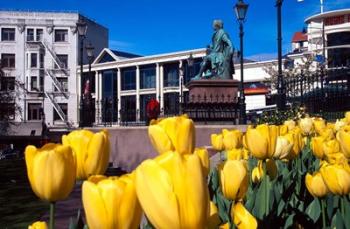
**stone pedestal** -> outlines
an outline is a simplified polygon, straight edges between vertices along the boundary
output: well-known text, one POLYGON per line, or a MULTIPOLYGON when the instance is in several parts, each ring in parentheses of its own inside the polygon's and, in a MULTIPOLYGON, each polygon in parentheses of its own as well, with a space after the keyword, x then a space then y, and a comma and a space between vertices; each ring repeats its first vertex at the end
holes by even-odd
POLYGON ((189 82, 186 86, 189 90, 189 96, 188 98, 189 102, 204 102, 208 103, 229 102, 238 102, 237 97, 238 91, 239 81, 235 80, 226 80, 202 79, 200 80, 194 80, 189 82))

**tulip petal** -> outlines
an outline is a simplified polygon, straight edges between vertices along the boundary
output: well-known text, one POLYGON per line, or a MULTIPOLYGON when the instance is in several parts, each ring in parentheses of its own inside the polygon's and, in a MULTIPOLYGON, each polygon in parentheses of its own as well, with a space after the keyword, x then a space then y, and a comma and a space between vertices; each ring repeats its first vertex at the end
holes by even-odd
POLYGON ((174 147, 170 139, 164 129, 158 125, 152 125, 148 127, 148 132, 150 140, 153 146, 157 151, 160 154, 170 151, 174 151, 174 147))
POLYGON ((87 156, 84 162, 84 172, 87 177, 92 176, 90 175, 104 174, 108 166, 109 160, 109 152, 106 150, 108 149, 106 145, 110 143, 106 141, 106 139, 105 135, 101 132, 94 134, 89 143, 87 151, 87 156))
POLYGON ((239 202, 233 205, 232 204, 231 217, 232 217, 234 222, 238 229, 253 229, 257 228, 258 225, 256 220, 253 215, 250 214, 248 210, 244 207, 242 203, 239 202))

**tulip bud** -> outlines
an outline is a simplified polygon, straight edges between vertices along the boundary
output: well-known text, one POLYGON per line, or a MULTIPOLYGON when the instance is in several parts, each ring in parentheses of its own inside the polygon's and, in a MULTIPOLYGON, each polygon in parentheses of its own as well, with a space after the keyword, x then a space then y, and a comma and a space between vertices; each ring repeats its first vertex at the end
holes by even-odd
POLYGON ((340 120, 338 118, 334 126, 335 133, 336 132, 337 132, 345 126, 346 126, 346 122, 344 120, 340 120))
POLYGON ((327 187, 330 191, 331 192, 336 195, 345 195, 349 194, 350 190, 350 173, 348 168, 347 170, 344 166, 340 165, 325 165, 320 168, 320 172, 325 183, 327 187))
POLYGON ((112 228, 116 229, 129 228, 139 228, 142 212, 142 210, 136 195, 134 180, 134 174, 128 174, 120 177, 121 178, 115 177, 91 176, 88 181, 84 181, 82 188, 82 199, 88 226, 92 229, 99 228, 112 228))
POLYGON ((265 125, 259 125, 255 128, 248 128, 247 132, 246 133, 246 140, 247 146, 251 154, 258 159, 263 160, 268 158, 272 158, 273 154, 274 154, 279 130, 278 126, 270 125, 271 126, 265 125))
POLYGON ((224 149, 223 139, 223 135, 221 134, 212 134, 211 137, 211 143, 213 147, 216 151, 223 151, 224 149))
POLYGON ((314 118, 313 121, 314 127, 317 134, 320 135, 326 127, 326 123, 324 119, 320 118, 314 118))
POLYGON ((279 159, 286 159, 293 147, 293 136, 290 134, 283 136, 278 136, 277 139, 276 148, 273 157, 279 159))
POLYGON ((226 152, 226 156, 227 160, 248 160, 249 156, 248 151, 242 148, 241 149, 237 149, 227 150, 226 152))
POLYGON ((56 201, 66 199, 74 187, 76 175, 75 174, 76 166, 73 154, 70 147, 57 144, 49 143, 38 149, 34 146, 30 145, 25 148, 25 158, 27 169, 27 173, 31 187, 34 192, 40 199, 55 203, 56 201))
POLYGON ((262 166, 256 166, 252 171, 252 182, 255 183, 259 183, 264 175, 264 170, 263 172, 262 166))
POLYGON ((285 124, 288 128, 288 132, 289 131, 293 130, 296 126, 296 122, 293 120, 287 120, 284 122, 284 126, 285 124))
POLYGON ((257 221, 254 216, 249 213, 249 212, 244 206, 241 202, 239 202, 235 204, 232 204, 231 211, 231 218, 232 218, 234 223, 237 227, 239 229, 245 229, 247 228, 254 229, 258 227, 257 221))
POLYGON ((312 175, 311 176, 308 172, 305 178, 305 183, 308 190, 312 196, 317 197, 324 197, 329 192, 327 187, 322 177, 320 172, 317 172, 312 175))
POLYGON ((223 143, 226 150, 229 150, 239 148, 242 146, 242 139, 243 135, 241 131, 237 130, 232 130, 230 131, 226 129, 223 129, 222 131, 223 139, 223 143))
POLYGON ((109 142, 109 135, 107 130, 104 130, 97 133, 94 133, 88 130, 76 130, 71 132, 67 135, 62 135, 62 141, 63 145, 71 147, 75 156, 77 164, 77 172, 76 170, 77 179, 85 179, 92 175, 104 174, 108 166, 109 160, 110 149, 109 142))
POLYGON ((189 154, 193 153, 195 146, 195 129, 193 121, 186 116, 182 115, 183 116, 173 117, 162 119, 152 122, 148 129, 149 138, 154 148, 161 154, 170 151, 175 151, 181 154, 189 154))
POLYGON ((207 185, 200 158, 195 154, 181 154, 174 152, 168 152, 163 154, 152 160, 146 160, 139 165, 136 170, 136 193, 142 207, 148 219, 155 228, 169 228, 169 224, 173 229, 186 228, 205 228, 209 217, 209 191, 207 185))
POLYGON ((340 144, 341 150, 346 157, 349 158, 350 158, 350 126, 347 126, 338 131, 337 136, 337 140, 338 140, 340 144))
POLYGON ((310 135, 312 132, 314 128, 312 119, 307 117, 306 118, 300 119, 299 123, 299 127, 301 128, 303 134, 306 135, 310 135))
POLYGON ((245 195, 248 188, 249 180, 249 176, 247 168, 247 163, 242 160, 227 160, 227 161, 219 165, 218 169, 220 177, 220 181, 221 189, 223 194, 227 199, 234 200, 238 200, 242 199, 245 195), (231 176, 235 173, 234 177, 231 176))
POLYGON ((313 137, 311 140, 311 148, 313 153, 317 158, 322 159, 325 157, 324 151, 323 148, 323 143, 325 142, 325 138, 321 136, 317 136, 319 137, 313 137))
POLYGON ((203 168, 205 176, 207 176, 209 172, 210 166, 209 156, 208 152, 206 148, 196 148, 194 152, 194 154, 195 154, 200 158, 203 168))
POLYGON ((46 222, 40 221, 38 221, 32 224, 33 225, 28 226, 28 229, 46 229, 48 228, 46 222))

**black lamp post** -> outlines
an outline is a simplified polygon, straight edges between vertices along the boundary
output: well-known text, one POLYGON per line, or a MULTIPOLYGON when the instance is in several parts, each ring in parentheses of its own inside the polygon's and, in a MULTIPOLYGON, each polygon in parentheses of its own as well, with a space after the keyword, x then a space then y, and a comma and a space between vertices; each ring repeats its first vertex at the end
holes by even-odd
MULTIPOLYGON (((193 75, 193 71, 194 59, 192 54, 191 52, 187 60, 187 64, 188 68, 187 67, 188 73, 187 71, 188 77, 188 79, 192 79, 193 75)), ((181 102, 184 102, 184 97, 182 99, 183 101, 181 102)))
POLYGON ((285 88, 282 71, 282 13, 281 11, 283 0, 276 0, 277 16, 277 31, 278 51, 278 70, 277 87, 277 91, 278 95, 277 100, 277 106, 279 110, 284 110, 286 105, 286 93, 285 88))
MULTIPOLYGON (((93 78, 91 72, 91 65, 94 58, 94 52, 93 54, 94 48, 90 42, 85 48, 87 53, 87 57, 89 62, 89 70, 88 77, 90 88, 90 92, 91 94, 94 83, 92 79, 93 78)), ((89 115, 87 116, 89 117, 87 121, 88 122, 88 126, 92 126, 93 121, 93 117, 94 113, 93 110, 95 109, 92 109, 95 104, 93 103, 92 102, 92 98, 90 93, 88 104, 89 104, 89 110, 87 111, 89 115)))
POLYGON ((243 49, 243 35, 244 37, 243 24, 244 24, 248 8, 249 5, 243 2, 243 0, 239 0, 236 4, 234 8, 235 13, 238 21, 239 23, 239 27, 240 33, 239 31, 240 41, 240 74, 241 76, 239 89, 240 89, 239 105, 240 111, 239 123, 242 124, 246 124, 247 120, 246 119, 246 106, 245 102, 244 85, 244 75, 243 58, 244 54, 243 49))
MULTIPOLYGON (((79 20, 76 24, 80 41, 80 76, 82 80, 83 78, 83 56, 84 40, 86 35, 87 29, 87 24, 83 19, 79 19, 79 20)), ((80 108, 80 114, 79 127, 85 127, 84 110, 83 93, 81 93, 80 108)))

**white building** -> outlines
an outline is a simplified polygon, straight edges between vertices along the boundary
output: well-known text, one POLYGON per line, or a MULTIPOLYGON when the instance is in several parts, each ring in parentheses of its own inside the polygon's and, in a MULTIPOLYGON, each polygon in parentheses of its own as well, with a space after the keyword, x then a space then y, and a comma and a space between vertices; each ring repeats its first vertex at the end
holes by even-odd
MULTIPOLYGON (((1 86, 1 90, 13 90, 16 95, 16 103, 21 107, 21 113, 13 115, 13 119, 18 122, 37 122, 45 117, 46 124, 50 127, 65 126, 78 126, 78 85, 76 69, 79 63, 80 41, 76 25, 79 19, 85 20, 88 26, 85 43, 90 42, 95 48, 95 57, 104 47, 108 47, 108 29, 85 17, 77 13, 47 12, 17 11, 0 11, 0 29, 1 33, 0 48, 0 56, 3 69, 6 79, 1 86), (19 86, 15 86, 15 81, 19 82, 19 86)), ((1 104, 1 106, 9 106, 9 112, 15 112, 12 108, 14 104, 1 104)), ((86 53, 84 47, 84 63, 87 63, 86 53)))

